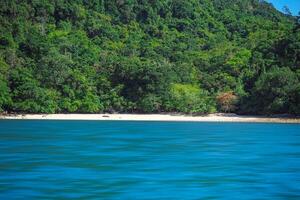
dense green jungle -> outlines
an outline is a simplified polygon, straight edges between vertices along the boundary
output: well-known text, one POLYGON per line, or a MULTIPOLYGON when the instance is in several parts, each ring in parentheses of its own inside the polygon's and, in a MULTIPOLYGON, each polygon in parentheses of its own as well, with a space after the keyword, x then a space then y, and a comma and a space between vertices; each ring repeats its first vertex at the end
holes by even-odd
POLYGON ((300 114, 300 17, 278 11, 270 4, 261 0, 0 0, 0 110, 4 113, 101 113, 105 112, 132 113, 154 113, 173 112, 195 114, 222 112, 233 112, 241 114, 300 114))

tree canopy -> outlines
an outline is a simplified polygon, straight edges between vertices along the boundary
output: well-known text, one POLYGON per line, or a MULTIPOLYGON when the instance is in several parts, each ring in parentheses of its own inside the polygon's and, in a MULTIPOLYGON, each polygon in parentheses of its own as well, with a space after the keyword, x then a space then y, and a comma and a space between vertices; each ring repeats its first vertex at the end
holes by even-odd
POLYGON ((278 114, 283 113, 300 114, 300 33, 299 16, 295 17, 278 12, 272 5, 262 0, 158 0, 154 1, 142 0, 78 0, 74 1, 56 0, 1 0, 0 8, 0 111, 39 113, 57 113, 142 112, 148 113, 161 112, 207 113, 219 111, 258 114, 278 114))

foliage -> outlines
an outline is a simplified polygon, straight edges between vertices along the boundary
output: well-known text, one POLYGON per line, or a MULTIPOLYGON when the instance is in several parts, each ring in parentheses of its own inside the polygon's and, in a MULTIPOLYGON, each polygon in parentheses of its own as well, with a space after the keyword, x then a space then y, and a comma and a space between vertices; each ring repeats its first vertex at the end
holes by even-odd
POLYGON ((273 68, 267 72, 261 75, 255 85, 253 92, 254 99, 252 100, 256 103, 258 111, 256 112, 269 113, 298 113, 299 111, 297 107, 299 107, 299 93, 300 83, 298 78, 295 73, 294 73, 288 68, 273 68))
POLYGON ((219 94, 216 98, 219 109, 224 112, 232 112, 236 110, 236 106, 238 99, 238 97, 231 91, 227 92, 224 92, 219 94))
POLYGON ((205 113, 217 111, 261 114, 280 113, 300 114, 299 90, 300 51, 299 16, 295 17, 278 12, 272 5, 262 0, 158 0, 154 1, 138 0, 85 1, 81 0, 71 1, 36 0, 32 1, 16 0, 1 0, 0 5, 0 111, 42 113, 71 112, 91 113, 106 112, 168 112, 205 113))
POLYGON ((8 85, 7 77, 7 73, 8 67, 6 63, 3 62, 5 61, 0 60, 0 112, 2 111, 11 104, 11 97, 9 93, 10 91, 8 85))
POLYGON ((160 97, 153 94, 148 94, 144 97, 143 97, 139 103, 139 107, 143 112, 148 113, 159 112, 161 110, 162 102, 160 97))
POLYGON ((58 95, 56 91, 50 89, 42 88, 40 87, 38 82, 34 79, 31 71, 26 68, 19 67, 14 69, 11 75, 11 81, 14 85, 12 92, 12 98, 14 103, 13 105, 13 109, 18 112, 39 113, 54 113, 58 110, 57 99, 58 95))
POLYGON ((187 113, 208 113, 212 111, 213 111, 213 104, 210 99, 207 92, 203 91, 199 88, 197 86, 185 84, 173 84, 171 87, 169 103, 169 110, 172 111, 177 111, 187 113))

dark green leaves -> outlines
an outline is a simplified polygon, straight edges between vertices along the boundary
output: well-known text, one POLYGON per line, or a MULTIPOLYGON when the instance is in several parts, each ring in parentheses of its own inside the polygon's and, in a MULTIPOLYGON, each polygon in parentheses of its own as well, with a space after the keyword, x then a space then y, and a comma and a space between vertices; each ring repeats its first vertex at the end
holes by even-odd
POLYGON ((218 111, 236 111, 246 113, 300 113, 299 87, 300 52, 299 19, 279 13, 269 4, 264 1, 254 0, 106 0, 63 1, 39 0, 28 1, 2 0, 0 4, 0 110, 15 112, 47 113, 66 112, 96 113, 101 112, 167 112, 206 113, 216 111, 216 97, 225 94, 225 101, 217 107, 218 111), (228 102, 227 97, 237 96, 228 102))

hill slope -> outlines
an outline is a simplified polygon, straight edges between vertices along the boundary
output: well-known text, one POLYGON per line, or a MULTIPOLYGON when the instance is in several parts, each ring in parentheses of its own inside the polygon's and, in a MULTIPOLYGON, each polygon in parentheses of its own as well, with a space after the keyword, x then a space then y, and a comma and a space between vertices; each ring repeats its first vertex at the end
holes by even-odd
POLYGON ((52 0, 5 0, 0 2, 0 110, 12 112, 45 113, 72 112, 94 113, 107 111, 128 112, 171 112, 204 113, 218 111, 261 114, 280 113, 300 114, 300 28, 296 18, 284 15, 277 11, 269 4, 263 1, 253 0, 112 0, 93 1, 79 0, 74 1, 52 0))

